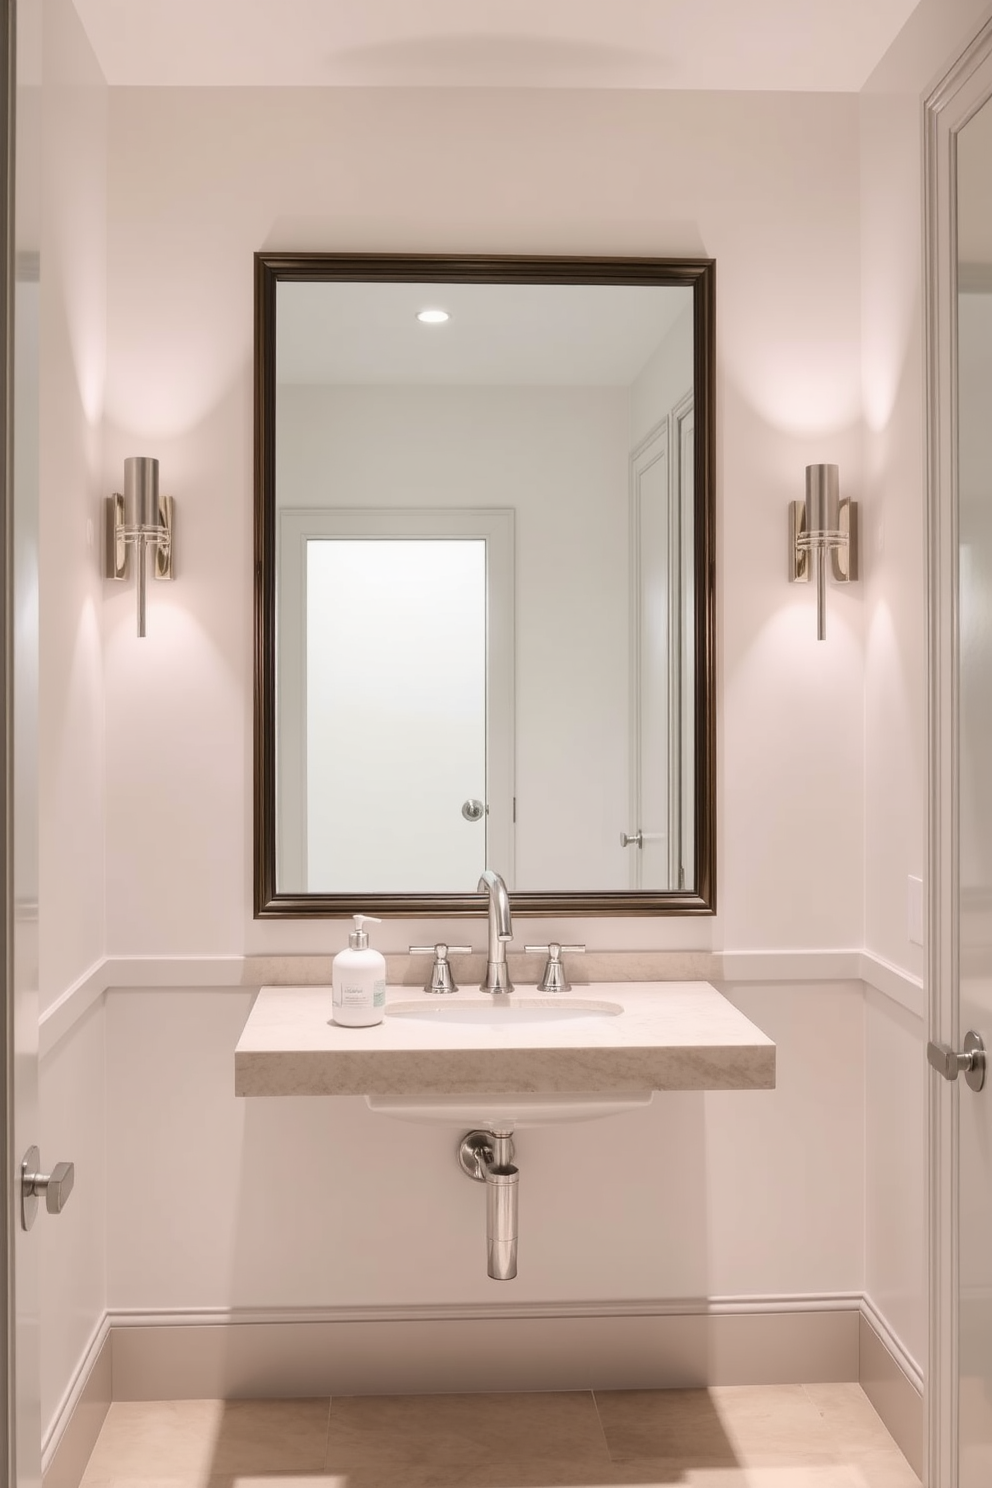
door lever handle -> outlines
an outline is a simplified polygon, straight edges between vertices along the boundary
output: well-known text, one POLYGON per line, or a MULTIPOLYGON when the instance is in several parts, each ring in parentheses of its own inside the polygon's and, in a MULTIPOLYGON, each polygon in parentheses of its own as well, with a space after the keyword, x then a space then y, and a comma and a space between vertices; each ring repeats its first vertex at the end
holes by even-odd
POLYGON ((986 1074, 987 1058, 983 1041, 978 1033, 970 1031, 965 1035, 963 1052, 955 1051, 946 1044, 930 1041, 927 1045, 927 1055, 930 1065, 947 1081, 955 1081, 959 1073, 963 1073, 970 1088, 977 1092, 983 1088, 986 1074))
POLYGON ((74 1164, 70 1162, 61 1162, 55 1165, 49 1174, 40 1173, 40 1154, 37 1146, 32 1146, 24 1156, 21 1166, 21 1222, 23 1230, 31 1230, 37 1211, 39 1197, 44 1196, 48 1213, 60 1214, 74 1187, 74 1164))

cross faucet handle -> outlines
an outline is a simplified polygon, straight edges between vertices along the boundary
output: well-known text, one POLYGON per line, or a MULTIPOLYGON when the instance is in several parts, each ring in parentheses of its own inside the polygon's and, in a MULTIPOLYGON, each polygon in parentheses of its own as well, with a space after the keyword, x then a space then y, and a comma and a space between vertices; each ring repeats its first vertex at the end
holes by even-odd
POLYGON ((563 944, 553 941, 545 945, 527 945, 524 950, 528 953, 546 953, 548 958, 541 981, 538 984, 538 990, 555 993, 571 991, 571 986, 566 977, 564 966, 561 959, 563 953, 576 954, 584 953, 586 949, 585 945, 575 944, 563 944))
POLYGON ((473 948, 469 946, 452 946, 440 941, 431 946, 409 946, 410 955, 432 955, 434 959, 425 986, 425 992, 440 994, 456 993, 458 989, 453 977, 448 959, 449 954, 470 954, 473 948))

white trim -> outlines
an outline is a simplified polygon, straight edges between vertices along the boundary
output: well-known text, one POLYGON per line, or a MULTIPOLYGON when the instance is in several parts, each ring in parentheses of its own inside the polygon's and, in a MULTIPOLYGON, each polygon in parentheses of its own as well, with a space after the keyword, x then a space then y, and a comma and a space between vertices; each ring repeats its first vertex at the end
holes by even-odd
POLYGON ((852 949, 771 950, 725 951, 716 953, 720 979, 727 982, 773 983, 785 981, 858 981, 862 979, 860 950, 852 949))
POLYGON ((88 1384, 112 1328, 110 1313, 105 1311, 102 1317, 97 1323, 63 1395, 47 1427, 43 1432, 41 1446, 41 1457, 42 1471, 47 1472, 67 1430, 74 1411, 88 1384))
MULTIPOLYGON (((272 955, 244 956, 109 956, 96 963, 43 1012, 39 1020, 39 1056, 44 1058, 107 991, 202 988, 252 990, 264 985, 300 985, 327 981, 329 959, 328 955, 272 955)), ((919 1017, 924 1016, 925 996, 921 980, 871 952, 860 950, 814 950, 694 952, 660 950, 656 952, 593 952, 599 966, 605 958, 616 959, 618 979, 629 980, 622 965, 628 958, 642 966, 647 957, 658 963, 653 975, 660 980, 688 978, 735 984, 803 983, 863 981, 919 1017), (697 971, 687 970, 686 961, 696 957, 699 963, 697 971)), ((387 952, 387 964, 394 958, 387 952)))
POLYGON ((95 962, 39 1016, 39 1057, 43 1057, 51 1051, 59 1041, 86 1013, 102 996, 107 987, 106 977, 107 959, 103 958, 95 962))
POLYGON ((590 1319, 793 1314, 862 1310, 866 1300, 860 1292, 841 1292, 704 1298, 640 1299, 625 1301, 576 1301, 556 1303, 479 1303, 431 1305, 343 1306, 327 1308, 207 1308, 115 1309, 107 1313, 110 1328, 166 1326, 198 1327, 280 1324, 388 1323, 590 1319))
POLYGON ((922 1398, 924 1392, 924 1373, 921 1367, 879 1311, 870 1297, 866 1293, 861 1300, 861 1312, 907 1380, 922 1398))
POLYGON ((859 1323, 859 1382, 863 1391, 919 1479, 925 1475, 925 1433, 926 1411, 925 1395, 909 1377, 866 1312, 862 1311, 859 1323))
MULTIPOLYGON (((258 985, 251 977, 254 959, 263 959, 237 955, 215 956, 152 956, 109 956, 103 961, 105 990, 204 987, 233 987, 258 985)), ((329 963, 329 957, 323 957, 325 968, 329 963)))
POLYGON ((859 1379, 862 1316, 855 1298, 852 1305, 777 1308, 770 1298, 761 1310, 653 1311, 650 1304, 635 1304, 642 1310, 624 1313, 607 1303, 603 1310, 547 1315, 539 1308, 460 1317, 447 1310, 427 1316, 378 1314, 359 1320, 343 1317, 228 1322, 217 1316, 131 1318, 129 1325, 112 1327, 114 1399, 229 1398, 280 1396, 697 1387, 714 1384, 764 1384, 859 1379))
POLYGON ((866 984, 890 999, 921 1020, 925 1019, 927 1012, 926 988, 922 979, 907 972, 873 952, 864 951, 860 953, 861 967, 861 978, 866 984))

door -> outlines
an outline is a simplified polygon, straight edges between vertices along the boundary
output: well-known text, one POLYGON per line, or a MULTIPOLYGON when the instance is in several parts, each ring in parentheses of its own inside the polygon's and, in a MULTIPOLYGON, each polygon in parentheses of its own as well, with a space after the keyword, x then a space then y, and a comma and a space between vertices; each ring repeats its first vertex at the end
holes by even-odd
MULTIPOLYGON (((958 747, 958 964, 959 995, 956 1047, 961 1046, 972 1029, 992 1045, 992 771, 989 766, 992 737, 992 418, 992 103, 986 103, 963 127, 957 137, 958 607, 959 742, 958 747)), ((992 1084, 976 1090, 957 1080, 959 1136, 958 1343, 959 1488, 986 1488, 992 1477, 992 1084)))
POLYGON ((929 348, 932 403, 930 438, 930 932, 930 1109, 930 1334, 928 1475, 932 1488, 986 1488, 992 1480, 992 1088, 977 1041, 992 1045, 992 472, 992 101, 992 38, 977 41, 927 103, 929 348))
POLYGON ((1 477, 5 568, 2 659, 6 723, 3 731, 4 941, 6 1132, 7 1171, 4 1245, 11 1314, 6 1317, 7 1355, 5 1442, 6 1482, 25 1488, 40 1484, 39 1250, 37 1229, 32 1235, 21 1229, 19 1197, 21 1156, 38 1140, 37 736, 38 626, 38 548, 39 264, 37 234, 40 218, 41 0, 22 0, 16 7, 16 75, 9 66, 14 49, 14 4, 7 0, 0 4, 0 44, 6 81, 3 158, 7 182, 13 168, 16 193, 13 221, 8 214, 9 190, 0 190, 0 208, 7 293, 2 299, 6 356, 3 363, 3 439, 6 456, 1 477), (16 134, 16 162, 9 145, 16 134))

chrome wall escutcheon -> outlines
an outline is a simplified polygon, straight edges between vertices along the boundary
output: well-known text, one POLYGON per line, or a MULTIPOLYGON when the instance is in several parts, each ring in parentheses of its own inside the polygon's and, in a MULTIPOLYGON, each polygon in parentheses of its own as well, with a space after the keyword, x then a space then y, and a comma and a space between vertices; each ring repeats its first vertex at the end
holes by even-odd
POLYGON ((927 1047, 928 1062, 941 1076, 949 1081, 956 1080, 959 1073, 963 1073, 967 1084, 975 1092, 981 1091, 985 1083, 987 1058, 983 1040, 980 1034, 971 1029, 965 1036, 963 1052, 959 1052, 942 1043, 929 1041, 927 1047))
POLYGON ((31 1146, 25 1154, 21 1164, 21 1223, 24 1230, 30 1230, 36 1217, 39 1197, 44 1194, 48 1213, 60 1214, 74 1187, 74 1164, 70 1162, 61 1162, 55 1165, 50 1174, 40 1173, 40 1152, 38 1146, 31 1146))
MULTIPOLYGON (((463 1172, 475 1181, 486 1182, 486 1169, 495 1164, 497 1156, 494 1146, 493 1133, 488 1130, 477 1129, 470 1132, 461 1140, 458 1150, 458 1160, 463 1172)), ((515 1152, 512 1138, 507 1138, 508 1146, 503 1151, 503 1159, 508 1163, 512 1163, 515 1152)))

